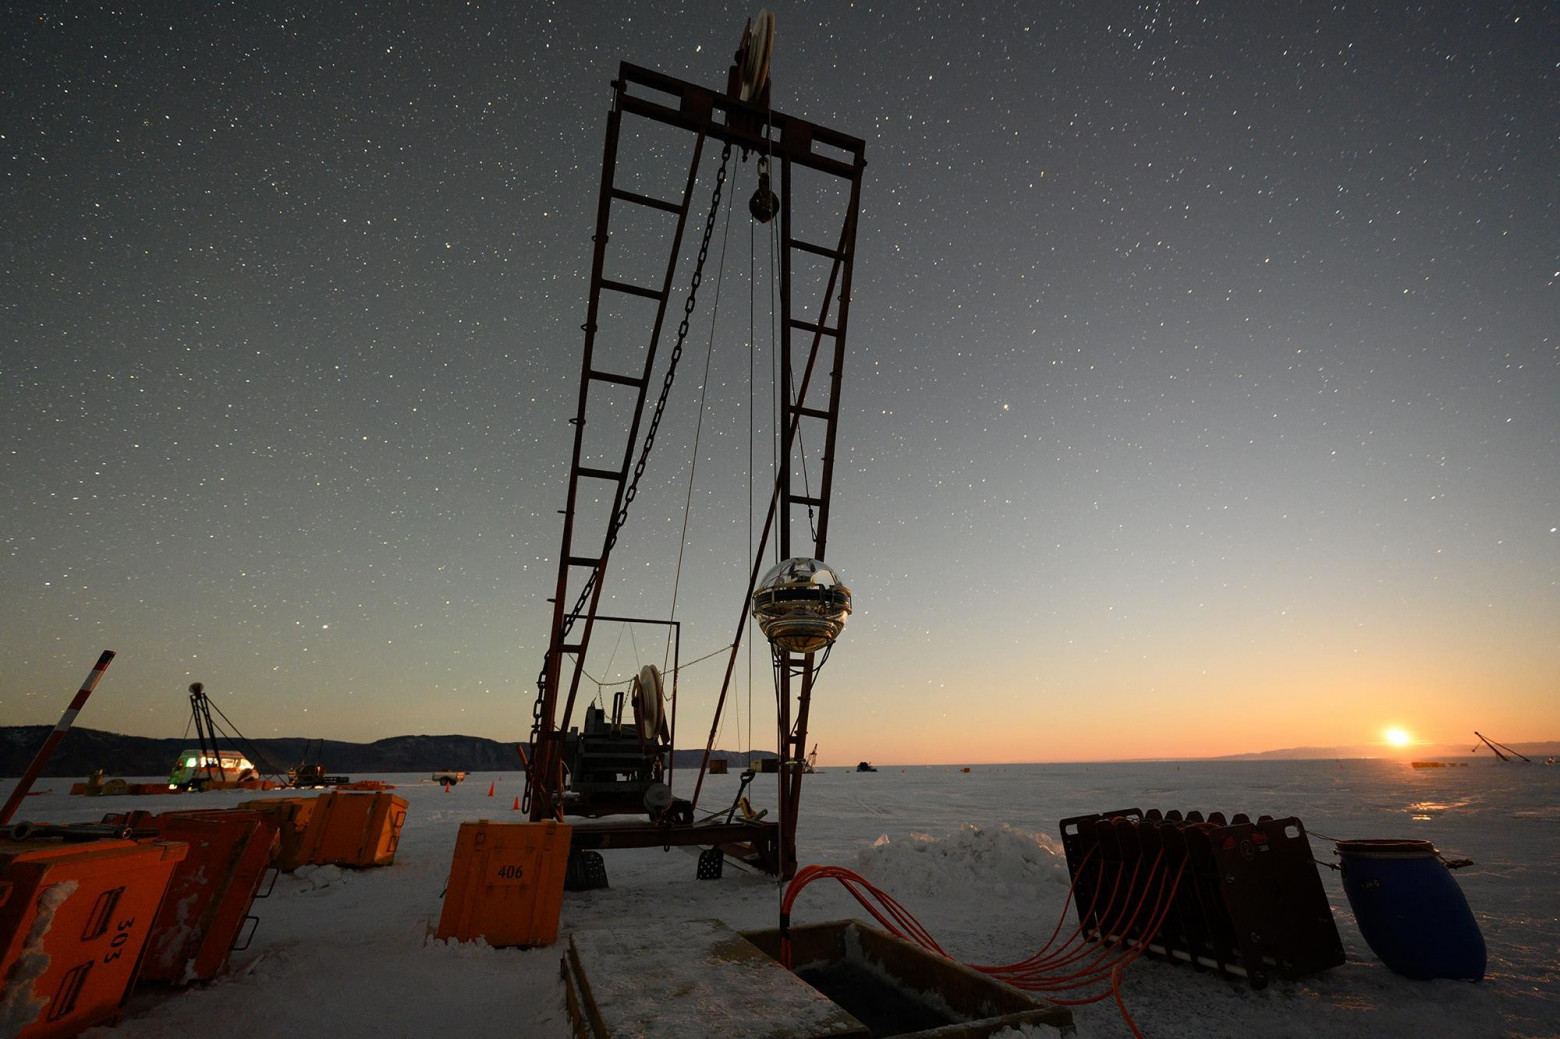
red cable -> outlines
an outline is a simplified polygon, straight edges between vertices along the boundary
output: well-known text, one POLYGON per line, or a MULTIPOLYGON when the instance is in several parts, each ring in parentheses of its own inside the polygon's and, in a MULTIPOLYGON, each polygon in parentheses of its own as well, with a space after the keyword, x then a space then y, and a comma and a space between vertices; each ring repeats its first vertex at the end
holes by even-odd
MULTIPOLYGON (((1084 998, 1047 997, 1053 1003, 1072 1006, 1090 1004, 1114 995, 1124 1020, 1135 1036, 1141 1036, 1128 1012, 1120 990, 1122 971, 1144 953, 1169 911, 1186 866, 1184 859, 1172 878, 1160 867, 1165 854, 1162 847, 1151 866, 1129 918, 1111 924, 1111 916, 1124 872, 1118 871, 1106 906, 1094 930, 1101 938, 1115 930, 1117 936, 1098 948, 1098 955, 1084 968, 1058 976, 1054 968, 1073 964, 1087 952, 1084 947, 1065 957, 1057 958, 1084 930, 1100 894, 1097 887, 1075 933, 1049 958, 1042 957, 1061 931, 1087 855, 1075 873, 1062 914, 1044 948, 1020 962, 1003 966, 969 966, 1022 989, 1052 993, 1108 982, 1105 990, 1084 998), (1157 886, 1147 924, 1138 938, 1122 947, 1157 886), (1050 967, 1052 973, 1042 973, 1041 967, 1050 967)), ((799 870, 788 886, 781 903, 781 948, 783 965, 790 969, 789 917, 799 892, 815 879, 834 878, 890 933, 952 960, 931 935, 901 904, 854 872, 843 867, 811 865, 799 870)), ((1141 858, 1135 864, 1128 885, 1129 901, 1142 865, 1141 858)), ((1124 903, 1118 917, 1124 916, 1128 907, 1124 903)), ((1103 880, 1104 866, 1101 862, 1099 879, 1103 880)))
POLYGON ((1127 1009, 1120 989, 1122 969, 1119 965, 1111 971, 1111 990, 1123 1019, 1135 1039, 1144 1039, 1127 1009))
MULTIPOLYGON (((1100 862, 1097 868, 1096 882, 1087 909, 1079 915, 1078 925, 1050 957, 1043 957, 1044 948, 1024 961, 1005 967, 988 969, 1001 970, 1016 970, 1055 965, 1072 961, 1077 955, 1064 955, 1074 942, 1087 941, 1087 921, 1091 919, 1099 920, 1109 911, 1110 901, 1097 916, 1096 910, 1103 885, 1104 863, 1100 862)), ((1097 849, 1095 844, 1079 863, 1078 872, 1074 875, 1065 905, 1072 904, 1078 880, 1084 867, 1097 849)), ((1066 917, 1065 907, 1052 937, 1053 941, 1066 917)), ((1115 888, 1110 898, 1113 902, 1115 888)))
MULTIPOLYGON (((1050 989, 1063 989, 1073 987, 1062 983, 1089 975, 1082 984, 1088 984, 1108 974, 1109 967, 1097 972, 1098 963, 1111 955, 1125 940, 1142 904, 1140 900, 1130 919, 1123 923, 1118 919, 1108 922, 1104 914, 1095 930, 1103 941, 1092 950, 1082 946, 1072 955, 1050 963, 1053 973, 1043 976, 1050 989), (1082 969, 1069 974, 1056 975, 1053 970, 1071 965, 1095 951, 1094 959, 1082 969), (1114 932, 1115 937, 1103 940, 1114 932)), ((1135 886, 1143 861, 1139 860, 1134 865, 1128 884, 1128 899, 1135 886)), ((1114 890, 1106 913, 1116 903, 1114 890)), ((1031 970, 1020 973, 1020 978, 1036 973, 1031 970)), ((1157 863, 1150 867, 1150 883, 1157 863)), ((1120 886, 1121 874, 1118 873, 1116 887, 1120 886)), ((1017 987, 1027 987, 1019 982, 1011 982, 1017 987)), ((996 970, 1006 972, 1012 968, 998 968, 996 970)), ((1122 912, 1128 907, 1123 903, 1122 912)))
MULTIPOLYGON (((1066 921, 1066 911, 1059 916, 1056 926, 1045 944, 1028 958, 1012 967, 1028 966, 1044 962, 1044 955, 1056 941, 1066 921)), ((1058 953, 1070 946, 1075 938, 1082 934, 1085 926, 1085 921, 1093 915, 1100 891, 1100 887, 1097 883, 1093 889, 1087 909, 1080 915, 1079 924, 1058 949, 1058 953)), ((1070 881, 1069 890, 1064 904, 1071 905, 1075 896, 1078 881, 1085 867, 1099 846, 1093 845, 1080 862, 1070 881)), ((1104 867, 1102 862, 1098 869, 1098 878, 1103 879, 1104 867)), ((989 968, 975 966, 976 970, 985 970, 989 968)))

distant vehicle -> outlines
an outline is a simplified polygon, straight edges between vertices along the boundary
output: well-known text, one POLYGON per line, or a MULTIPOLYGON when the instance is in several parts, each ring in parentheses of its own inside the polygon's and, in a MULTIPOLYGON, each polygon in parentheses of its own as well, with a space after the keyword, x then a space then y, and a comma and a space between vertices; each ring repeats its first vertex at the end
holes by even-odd
POLYGON ((345 786, 351 783, 350 776, 328 774, 323 764, 306 764, 287 770, 288 786, 300 789, 345 786))
POLYGON ((321 787, 325 785, 326 775, 323 764, 300 764, 288 770, 287 775, 290 786, 297 788, 321 787))
POLYGON ((855 771, 860 772, 877 772, 876 768, 866 761, 862 761, 857 766, 855 771))
POLYGON ((171 790, 204 789, 214 778, 223 783, 258 779, 258 773, 251 761, 240 752, 223 750, 216 753, 204 752, 198 749, 187 749, 181 752, 170 775, 168 784, 171 790))
POLYGON ((302 762, 287 771, 288 785, 294 788, 319 788, 329 786, 341 786, 351 782, 349 777, 345 776, 328 774, 324 765, 317 759, 323 750, 324 740, 320 739, 314 753, 310 754, 311 742, 306 741, 302 762), (312 756, 316 758, 315 762, 309 764, 308 759, 312 756))
POLYGON ((467 772, 460 770, 438 770, 433 772, 431 777, 434 782, 440 783, 446 785, 452 785, 457 784, 467 776, 467 772))

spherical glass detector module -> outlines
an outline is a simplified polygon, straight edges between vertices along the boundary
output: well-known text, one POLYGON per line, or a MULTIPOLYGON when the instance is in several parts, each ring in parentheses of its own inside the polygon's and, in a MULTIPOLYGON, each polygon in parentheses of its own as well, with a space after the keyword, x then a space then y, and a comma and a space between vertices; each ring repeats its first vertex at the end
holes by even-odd
POLYGON ((837 570, 819 560, 807 557, 795 557, 777 564, 765 574, 753 595, 753 613, 761 630, 774 647, 793 653, 811 653, 829 647, 840 634, 852 609, 852 595, 837 570))

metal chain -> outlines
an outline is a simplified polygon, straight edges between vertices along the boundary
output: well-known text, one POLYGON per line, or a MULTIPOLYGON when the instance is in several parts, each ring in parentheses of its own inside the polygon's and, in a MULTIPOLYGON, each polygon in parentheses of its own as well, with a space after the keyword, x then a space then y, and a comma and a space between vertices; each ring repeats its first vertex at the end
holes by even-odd
MULTIPOLYGON (((729 142, 724 145, 694 271, 660 394, 656 402, 630 482, 625 491, 621 506, 610 522, 604 543, 603 560, 607 558, 628 515, 629 507, 634 500, 662 419, 683 351, 703 274, 728 172, 728 164, 732 148, 729 142)), ((571 610, 564 617, 560 636, 566 636, 585 608, 601 572, 599 567, 592 570, 571 610)), ((531 736, 533 751, 540 737, 549 658, 554 649, 550 646, 537 681, 537 696, 533 706, 533 726, 531 736)), ((523 807, 529 812, 532 785, 528 774, 523 807)))

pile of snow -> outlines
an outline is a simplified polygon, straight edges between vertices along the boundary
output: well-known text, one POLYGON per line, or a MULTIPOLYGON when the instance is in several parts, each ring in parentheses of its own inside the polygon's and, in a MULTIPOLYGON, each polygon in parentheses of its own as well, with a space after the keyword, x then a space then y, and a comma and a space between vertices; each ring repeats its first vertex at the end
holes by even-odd
POLYGON ((893 888, 894 897, 903 903, 909 897, 989 900, 993 899, 1034 901, 1042 896, 1055 898, 1054 885, 1065 891, 1070 882, 1064 854, 1059 842, 1044 834, 1024 830, 1009 824, 989 828, 967 823, 943 838, 917 831, 897 840, 884 833, 857 855, 853 869, 879 888, 893 888))

